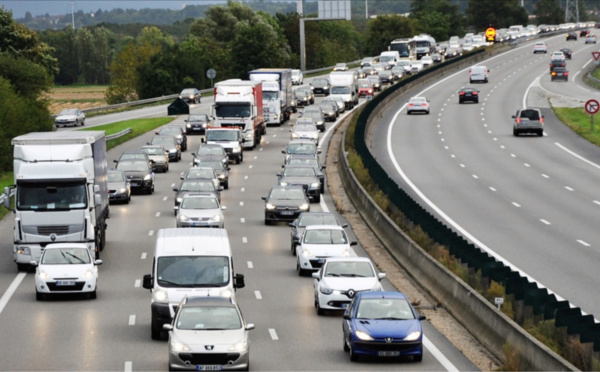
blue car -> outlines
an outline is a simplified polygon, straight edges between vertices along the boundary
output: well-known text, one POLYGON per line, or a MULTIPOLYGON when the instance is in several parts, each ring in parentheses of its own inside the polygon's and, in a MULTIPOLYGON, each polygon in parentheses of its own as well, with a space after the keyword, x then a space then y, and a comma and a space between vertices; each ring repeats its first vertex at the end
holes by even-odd
POLYGON ((414 361, 422 361, 423 350, 422 345, 423 332, 420 321, 426 317, 416 312, 405 295, 399 292, 373 292, 358 292, 346 310, 343 319, 343 334, 344 340, 343 345, 344 351, 349 351, 351 361, 357 361, 360 356, 393 357, 412 356, 414 361))

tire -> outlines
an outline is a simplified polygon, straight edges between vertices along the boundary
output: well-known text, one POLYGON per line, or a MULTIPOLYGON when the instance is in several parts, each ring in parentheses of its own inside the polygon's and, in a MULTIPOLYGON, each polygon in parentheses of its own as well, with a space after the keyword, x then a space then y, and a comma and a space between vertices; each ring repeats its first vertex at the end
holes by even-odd
POLYGON ((417 362, 421 362, 423 357, 423 355, 421 354, 417 354, 419 355, 414 355, 413 358, 414 361, 417 362))
POLYGON ((296 256, 296 248, 295 244, 292 243, 291 246, 291 252, 293 256, 296 256))
POLYGON ((517 130, 515 129, 513 129, 513 134, 514 136, 518 136, 519 134, 517 130))
POLYGON ((355 362, 357 362, 359 360, 359 356, 355 353, 354 354, 353 346, 352 348, 350 345, 349 350, 350 361, 355 362))
POLYGON ((298 261, 297 259, 297 264, 296 269, 298 273, 299 276, 305 276, 305 270, 300 267, 299 259, 298 261))
POLYGON ((350 349, 347 344, 346 341, 345 335, 343 335, 343 348, 344 352, 348 352, 350 349))
POLYGON ((265 225, 269 226, 270 224, 271 226, 271 221, 267 219, 265 219, 265 225))
POLYGON ((537 135, 541 137, 543 137, 544 133, 544 132, 545 131, 541 130, 537 132, 537 135))
POLYGON ((30 265, 26 264, 23 264, 17 263, 17 270, 21 272, 25 272, 29 271, 30 265))
POLYGON ((238 164, 242 162, 243 162, 243 152, 241 152, 240 155, 239 159, 239 163, 238 164))
POLYGON ((125 202, 125 204, 129 204, 131 200, 131 196, 129 195, 125 202))
POLYGON ((226 191, 229 187, 228 179, 224 184, 224 188, 226 191))
POLYGON ((44 300, 44 294, 39 292, 36 289, 36 301, 40 301, 44 300))
POLYGON ((83 119, 81 123, 81 126, 84 126, 85 124, 85 119, 83 119))
POLYGON ((89 294, 89 298, 92 299, 96 299, 97 297, 97 293, 96 288, 94 291, 89 294))
POLYGON ((152 319, 151 324, 151 337, 153 340, 157 340, 161 339, 162 333, 161 329, 156 327, 156 323, 154 319, 152 319))
POLYGON ((477 100, 473 101, 478 104, 479 100, 478 102, 478 98, 477 100))
POLYGON ((324 310, 321 308, 320 307, 317 300, 315 300, 315 304, 317 315, 322 316, 320 315, 325 315, 325 310, 324 310))
POLYGON ((321 198, 320 194, 318 195, 314 198, 314 200, 316 203, 320 203, 321 198))

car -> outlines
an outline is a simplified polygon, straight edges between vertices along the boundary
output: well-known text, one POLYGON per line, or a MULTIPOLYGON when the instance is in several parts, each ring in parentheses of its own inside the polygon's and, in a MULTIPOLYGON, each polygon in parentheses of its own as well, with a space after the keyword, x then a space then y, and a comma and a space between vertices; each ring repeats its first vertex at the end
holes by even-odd
MULTIPOLYGON (((317 156, 313 155, 291 155, 287 161, 286 165, 301 165, 310 166, 314 169, 318 179, 320 183, 320 191, 322 195, 324 193, 325 179, 325 175, 324 168, 325 170, 325 165, 320 164, 317 156)), ((285 168, 285 165, 281 166, 285 168)))
POLYGON ((77 109, 63 109, 55 118, 55 126, 57 127, 72 126, 76 126, 80 125, 81 126, 85 125, 85 114, 81 110, 77 109))
POLYGON ((333 71, 347 71, 348 69, 348 65, 345 63, 338 63, 334 66, 333 71))
POLYGON ((545 43, 546 42, 536 42, 533 47, 533 52, 534 54, 539 53, 547 53, 547 47, 545 43))
POLYGON ((474 48, 475 50, 475 46, 474 44, 470 42, 467 42, 462 45, 462 47, 463 51, 468 52, 473 50, 474 48))
POLYGON ((375 70, 376 74, 378 74, 382 71, 386 70, 387 65, 388 67, 387 63, 384 63, 386 64, 379 62, 372 64, 371 67, 375 70))
POLYGON ((187 150, 187 135, 185 130, 181 126, 177 125, 168 125, 163 127, 159 130, 154 133, 157 135, 163 135, 167 136, 170 135, 175 137, 177 142, 180 146, 182 152, 187 150))
POLYGON ((357 73, 357 78, 360 79, 365 78, 366 76, 366 72, 360 67, 355 70, 357 73))
POLYGON ((193 165, 197 167, 200 162, 200 159, 207 159, 216 160, 221 162, 228 167, 229 161, 228 155, 222 145, 216 144, 209 144, 203 143, 199 145, 197 152, 192 153, 193 159, 193 165))
POLYGON ((419 60, 415 60, 417 61, 411 61, 411 73, 414 74, 421 72, 424 68, 424 64, 419 60))
POLYGON ((416 97, 411 97, 407 104, 407 113, 408 115, 412 114, 416 112, 424 112, 425 114, 429 114, 430 112, 430 107, 429 102, 425 97, 419 96, 414 96, 416 97))
POLYGON ((581 30, 580 31, 579 36, 581 37, 585 37, 589 35, 590 34, 590 30, 588 29, 583 29, 581 30))
POLYGON ((560 50, 552 53, 551 57, 551 61, 560 60, 560 61, 564 61, 565 60, 565 56, 563 52, 560 50))
POLYGON ((326 261, 329 257, 353 257, 357 255, 351 247, 357 245, 357 241, 350 241, 343 227, 335 225, 310 225, 305 228, 304 234, 301 236, 300 244, 296 246, 296 270, 299 276, 303 276, 307 273, 317 271, 326 261))
POLYGON ((479 99, 479 92, 476 88, 470 87, 462 87, 458 92, 459 105, 460 104, 469 101, 476 103, 478 103, 479 99))
POLYGON ((312 166, 294 165, 286 165, 282 172, 276 172, 279 179, 278 184, 282 186, 293 185, 297 185, 301 186, 309 199, 315 202, 320 202, 320 182, 314 169, 312 166))
POLYGON ((174 206, 177 227, 197 227, 224 228, 224 216, 222 211, 227 208, 221 205, 217 196, 213 193, 204 194, 202 193, 190 193, 183 196, 179 206, 174 206))
POLYGON ((265 201, 264 214, 265 225, 269 225, 274 222, 283 221, 293 221, 301 214, 299 213, 310 211, 310 202, 303 189, 302 186, 284 186, 278 185, 271 188, 267 196, 260 198, 265 201))
POLYGON ((556 67, 565 67, 566 69, 566 63, 564 59, 562 60, 558 60, 558 59, 556 60, 552 60, 550 63, 550 74, 552 74, 552 73, 556 67))
POLYGON ((366 79, 360 79, 357 81, 359 92, 359 97, 364 96, 372 96, 374 93, 374 89, 370 80, 366 79))
POLYGON ((433 62, 435 63, 439 63, 443 62, 443 54, 440 50, 440 52, 432 53, 431 56, 433 62))
POLYGON ((406 356, 412 357, 414 361, 418 362, 422 361, 423 351, 423 331, 420 323, 427 318, 415 310, 406 296, 399 292, 387 292, 370 291, 357 293, 344 314, 342 323, 343 333, 343 350, 349 353, 350 361, 358 361, 360 356, 369 356, 387 358, 406 356))
POLYGON ((207 158, 199 158, 196 167, 208 167, 213 168, 220 182, 220 185, 225 189, 229 189, 229 174, 230 168, 228 165, 224 164, 222 160, 207 158))
POLYGON ((423 56, 420 61, 421 61, 425 68, 426 68, 434 64, 433 58, 430 56, 423 56))
POLYGON ((174 199, 174 207, 178 207, 186 194, 195 194, 199 193, 206 194, 213 194, 220 202, 221 196, 222 187, 215 187, 213 182, 209 179, 185 179, 180 183, 179 187, 174 187, 173 190, 176 193, 174 199))
POLYGON ((398 67, 402 67, 404 69, 405 75, 407 74, 411 74, 411 70, 410 61, 408 60, 401 60, 396 63, 397 68, 398 67))
POLYGON ((193 167, 186 171, 180 178, 181 180, 190 179, 209 179, 213 181, 215 188, 219 188, 220 182, 216 173, 214 169, 209 167, 193 167))
POLYGON ((294 85, 302 85, 303 83, 303 74, 301 70, 297 69, 292 69, 291 78, 293 86, 294 85))
POLYGON ((293 93, 295 101, 296 99, 297 105, 298 106, 308 106, 310 103, 310 94, 307 92, 303 90, 295 90, 293 93))
POLYGON ((373 67, 369 65, 362 68, 363 71, 365 75, 365 77, 371 75, 376 75, 377 73, 377 72, 373 67))
POLYGON ((152 168, 154 172, 161 171, 166 173, 169 169, 169 159, 168 152, 162 146, 158 145, 145 145, 140 148, 141 151, 147 154, 150 159, 152 163, 152 168))
POLYGON ((229 127, 212 127, 207 129, 205 139, 201 139, 203 143, 219 145, 223 147, 230 161, 235 161, 238 165, 243 161, 244 157, 243 144, 252 140, 250 139, 246 140, 241 128, 237 126, 231 126, 229 127))
POLYGON ((360 67, 363 68, 363 67, 373 65, 371 64, 375 63, 375 58, 373 57, 366 57, 361 60, 360 67))
POLYGON ((301 116, 303 118, 311 118, 317 127, 321 132, 324 132, 326 128, 324 116, 322 112, 320 107, 308 107, 303 109, 301 116))
POLYGON ((370 259, 365 257, 333 257, 327 259, 318 271, 312 274, 314 293, 314 305, 318 315, 324 315, 325 310, 344 310, 350 305, 351 301, 357 293, 369 291, 384 291, 380 281, 386 277, 385 273, 378 273, 370 259))
POLYGON ((231 298, 214 296, 204 297, 190 297, 186 296, 179 305, 172 323, 163 325, 163 329, 169 332, 168 348, 169 352, 168 370, 250 370, 250 344, 248 332, 255 328, 254 324, 246 323, 238 306, 231 298))
POLYGON ((282 153, 285 154, 284 164, 288 164, 287 163, 292 155, 311 155, 315 157, 322 152, 313 141, 307 140, 300 139, 289 141, 285 148, 282 149, 282 153))
POLYGON ((401 66, 394 66, 390 71, 392 72, 394 76, 394 80, 396 81, 400 79, 405 75, 405 71, 403 67, 401 66))
POLYGON ((181 160, 181 146, 177 142, 176 138, 171 135, 155 135, 150 142, 147 143, 147 145, 159 145, 165 148, 165 149, 169 154, 169 161, 177 162, 181 160))
POLYGON ((332 97, 330 96, 322 100, 321 102, 331 102, 337 105, 337 109, 338 115, 344 112, 345 112, 345 104, 343 98, 344 97, 337 95, 339 96, 334 96, 332 97))
POLYGON ((459 48, 451 47, 445 51, 445 57, 446 59, 458 57, 458 56, 462 55, 462 53, 459 48))
POLYGON ((391 85, 394 83, 394 77, 392 72, 390 71, 392 70, 384 70, 386 71, 381 71, 378 75, 382 84, 386 84, 391 85))
POLYGON ((201 94, 197 88, 187 88, 182 90, 179 96, 180 99, 188 103, 192 103, 196 104, 201 103, 201 94))
POLYGON ((298 121, 290 131, 290 137, 292 140, 297 139, 307 139, 312 141, 316 144, 318 144, 319 136, 319 131, 312 119, 308 118, 299 118, 298 121))
POLYGON ((87 294, 91 299, 95 299, 97 295, 98 266, 102 264, 102 260, 94 258, 93 253, 88 249, 87 244, 77 243, 69 242, 71 243, 54 243, 46 245, 41 255, 39 262, 33 261, 30 264, 36 267, 35 281, 36 295, 36 300, 40 301, 53 294, 87 294))
POLYGON ((349 225, 341 222, 336 216, 336 215, 330 212, 302 212, 293 222, 288 225, 291 227, 291 252, 295 257, 296 253, 296 248, 300 243, 303 234, 307 226, 318 225, 335 225, 345 227, 349 225))
POLYGON ((323 119, 326 121, 330 121, 335 122, 339 114, 338 113, 338 108, 337 103, 326 102, 322 102, 318 105, 323 115, 323 119))
POLYGON ((313 89, 313 93, 316 95, 317 94, 321 94, 327 96, 329 95, 329 90, 330 92, 331 85, 328 79, 326 78, 316 78, 312 81, 311 85, 313 89))
POLYGON ((312 88, 310 87, 312 86, 303 86, 296 88, 296 91, 304 91, 307 96, 308 96, 309 100, 309 104, 314 104, 315 100, 315 96, 312 88))
POLYGON ((109 169, 107 172, 107 186, 109 198, 109 202, 124 202, 125 204, 129 204, 131 197, 131 186, 124 172, 119 170, 113 169, 109 169))
POLYGON ((533 133, 539 136, 543 136, 543 121, 544 117, 539 109, 535 108, 518 109, 516 114, 511 117, 514 119, 513 131, 513 135, 517 136, 523 133, 533 133))
POLYGON ((206 114, 191 114, 185 120, 186 126, 186 130, 187 134, 204 134, 206 130, 212 123, 211 118, 206 114))
POLYGON ((377 75, 371 75, 367 76, 367 78, 371 83, 374 91, 381 92, 382 88, 381 80, 379 76, 377 75))
POLYGON ((566 41, 570 40, 574 40, 576 41, 578 37, 576 32, 570 32, 568 33, 567 33, 566 37, 566 41))
POLYGON ((572 50, 568 48, 562 48, 560 51, 562 52, 566 60, 567 59, 572 59, 572 50))
POLYGON ((565 67, 555 67, 551 73, 551 81, 560 80, 568 81, 569 72, 568 71, 565 67))
POLYGON ((116 169, 123 172, 126 176, 132 191, 136 190, 150 194, 154 193, 154 173, 148 162, 144 160, 125 160, 118 162, 116 169))
POLYGON ((592 34, 588 34, 585 39, 585 44, 596 44, 596 36, 592 34))
POLYGON ((120 156, 118 160, 113 160, 113 162, 117 164, 122 161, 127 160, 143 160, 147 162, 150 167, 154 170, 153 160, 152 160, 148 154, 140 149, 138 150, 132 150, 124 151, 120 156))

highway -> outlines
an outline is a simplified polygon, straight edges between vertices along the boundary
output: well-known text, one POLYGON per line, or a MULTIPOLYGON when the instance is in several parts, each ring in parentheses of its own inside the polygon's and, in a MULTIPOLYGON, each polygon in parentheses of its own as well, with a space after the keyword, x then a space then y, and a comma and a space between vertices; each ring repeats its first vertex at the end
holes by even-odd
POLYGON ((398 104, 383 114, 369 140, 372 152, 389 174, 424 206, 452 228, 498 258, 507 262, 553 292, 589 314, 600 315, 600 292, 597 285, 597 269, 600 264, 598 223, 600 214, 600 151, 559 122, 549 107, 545 96, 565 96, 583 102, 589 99, 600 99, 600 94, 581 83, 581 72, 589 65, 592 51, 599 50, 595 44, 585 45, 582 39, 566 42, 563 34, 547 39, 548 54, 532 54, 533 41, 479 63, 490 68, 489 83, 475 85, 480 91, 480 104, 458 104, 457 90, 468 83, 468 70, 461 70, 434 83, 415 90, 410 95, 425 95, 431 102, 431 114, 407 116, 403 107, 410 94, 398 98, 398 104), (523 106, 540 107, 545 117, 545 137, 512 136, 512 115, 523 106), (569 82, 551 82, 548 72, 550 53, 563 47, 571 47, 574 59, 566 61, 570 77, 569 82))
MULTIPOLYGON (((0 342, 0 370, 79 370, 150 371, 167 369, 167 341, 152 341, 150 334, 150 292, 140 287, 143 275, 150 273, 156 234, 160 228, 175 227, 172 186, 178 185, 180 174, 191 166, 191 153, 200 143, 200 136, 189 136, 189 150, 183 153, 181 162, 171 163, 169 173, 157 175, 154 195, 135 195, 129 205, 111 205, 111 216, 108 221, 107 244, 101 255, 104 264, 99 269, 98 299, 94 300, 67 296, 36 303, 33 273, 18 273, 12 259, 12 236, 13 222, 9 216, 0 222, 0 331, 3 336, 0 342)), ((432 371, 477 369, 462 353, 425 321, 423 325, 426 338, 423 362, 367 362, 351 363, 342 349, 342 320, 339 312, 317 317, 313 304, 312 278, 298 276, 295 270, 295 259, 289 251, 289 228, 286 224, 265 227, 262 198, 277 181, 275 173, 281 169, 283 158, 281 150, 288 141, 290 124, 279 127, 270 127, 260 146, 245 153, 243 164, 231 166, 230 188, 222 194, 222 204, 226 206, 225 220, 233 250, 236 272, 246 275, 246 287, 237 291, 236 296, 247 322, 257 325, 251 332, 251 370, 421 370, 432 371)), ((86 127, 134 117, 166 115, 166 105, 91 118, 86 123, 86 127)), ((149 141, 153 134, 148 133, 108 151, 109 166, 123 151, 137 148, 149 141)), ((327 190, 320 204, 311 204, 311 210, 335 210, 327 190)), ((203 97, 203 103, 192 107, 192 113, 208 112, 211 101, 203 97)), ((354 248, 359 255, 365 255, 363 248, 359 246, 354 248)), ((384 288, 394 290, 385 279, 384 288)), ((179 117, 173 123, 183 123, 184 117, 179 117)))

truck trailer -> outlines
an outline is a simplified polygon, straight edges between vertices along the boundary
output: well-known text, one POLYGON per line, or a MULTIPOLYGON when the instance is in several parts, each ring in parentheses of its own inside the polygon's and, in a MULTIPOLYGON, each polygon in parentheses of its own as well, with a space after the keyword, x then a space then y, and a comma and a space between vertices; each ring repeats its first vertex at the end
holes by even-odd
POLYGON ((250 81, 262 81, 263 99, 263 111, 267 124, 280 125, 288 121, 294 108, 293 102, 292 85, 292 70, 288 68, 262 68, 248 72, 250 81))

